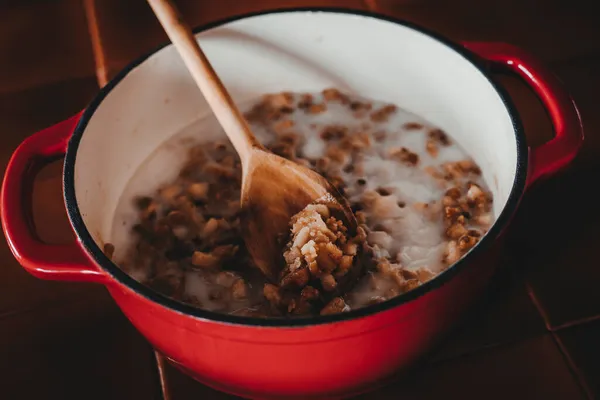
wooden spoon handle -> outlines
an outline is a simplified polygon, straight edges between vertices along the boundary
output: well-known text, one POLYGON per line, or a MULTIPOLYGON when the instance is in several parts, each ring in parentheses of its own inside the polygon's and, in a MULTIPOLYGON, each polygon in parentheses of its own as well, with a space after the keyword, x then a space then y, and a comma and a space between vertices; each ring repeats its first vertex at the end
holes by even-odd
POLYGON ((252 133, 245 119, 235 104, 200 47, 195 37, 174 4, 169 0, 147 0, 165 31, 182 58, 185 64, 222 127, 233 144, 242 161, 246 160, 252 148, 262 148, 262 146, 252 133))

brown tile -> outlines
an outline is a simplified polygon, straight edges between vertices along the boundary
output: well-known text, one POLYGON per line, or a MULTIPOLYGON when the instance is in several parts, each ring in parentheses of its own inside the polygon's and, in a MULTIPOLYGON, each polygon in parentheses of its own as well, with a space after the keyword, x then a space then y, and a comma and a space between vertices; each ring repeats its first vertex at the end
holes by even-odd
POLYGON ((585 398, 578 384, 572 375, 553 339, 549 334, 517 343, 480 352, 454 360, 418 369, 396 382, 374 392, 358 397, 357 399, 437 399, 443 398, 502 400, 511 398, 526 399, 542 399, 573 400, 585 398))
MULTIPOLYGON (((9 158, 14 150, 22 140, 34 132, 63 120, 83 108, 97 90, 94 77, 56 84, 17 93, 0 95, 0 169, 3 173, 9 158)), ((0 271, 0 315, 26 309, 62 299, 71 294, 86 295, 88 291, 94 290, 95 285, 76 283, 67 283, 43 281, 33 277, 24 271, 14 258, 8 248, 3 238, 0 242, 0 260, 2 264, 0 271)), ((61 165, 58 161, 41 173, 34 188, 34 217, 43 239, 52 243, 66 243, 73 239, 64 209, 61 185, 61 165)))
POLYGON ((242 399, 238 397, 214 390, 199 383, 176 369, 168 363, 164 363, 164 370, 168 386, 168 392, 170 396, 169 400, 193 400, 197 399, 216 400, 225 400, 242 399))
POLYGON ((509 42, 523 47, 535 53, 545 61, 560 60, 594 52, 600 50, 600 26, 596 23, 595 15, 590 8, 591 3, 581 0, 568 1, 554 0, 540 2, 536 0, 493 0, 489 1, 467 0, 446 1, 442 0, 416 0, 407 2, 402 0, 373 0, 379 11, 413 22, 434 30, 456 40, 496 40, 509 42))
POLYGON ((596 198, 592 195, 590 182, 595 182, 600 172, 599 166, 585 169, 579 168, 545 183, 530 193, 522 205, 518 218, 518 229, 514 238, 528 247, 529 253, 521 262, 536 298, 548 319, 548 324, 554 329, 562 325, 600 315, 600 293, 597 289, 597 284, 600 280, 600 271, 596 253, 600 235, 597 228, 600 223, 600 216, 596 211, 596 198))
POLYGON ((95 70, 84 12, 80 0, 61 0, 59 1, 41 1, 1 2, 0 7, 0 66, 0 92, 12 92, 39 85, 54 83, 77 78, 94 76, 95 70))
POLYGON ((155 394, 152 365, 152 355, 149 345, 134 329, 114 304, 103 289, 83 299, 73 296, 69 301, 57 306, 45 308, 0 319, 0 372, 3 378, 3 399, 38 399, 45 398, 76 399, 80 398, 106 400, 152 399, 155 394))
MULTIPOLYGON (((167 38, 148 5, 144 0, 133 0, 125 2, 117 0, 95 0, 95 9, 101 41, 104 49, 104 56, 109 77, 113 76, 128 63, 161 43, 166 42, 167 38)), ((252 1, 223 0, 218 2, 204 1, 186 1, 178 0, 177 3, 189 24, 193 26, 198 26, 211 21, 239 14, 266 9, 306 6, 340 6, 356 8, 366 8, 362 0, 270 0, 252 1)))
POLYGON ((531 337, 538 336, 546 332, 544 323, 538 311, 529 297, 524 280, 514 271, 515 263, 508 260, 504 270, 497 274, 486 293, 466 319, 446 341, 428 357, 428 362, 434 363, 471 353, 483 349, 523 340, 531 337))
POLYGON ((595 322, 581 325, 559 331, 557 335, 560 344, 572 363, 575 371, 580 378, 590 398, 600 398, 600 320, 595 322))

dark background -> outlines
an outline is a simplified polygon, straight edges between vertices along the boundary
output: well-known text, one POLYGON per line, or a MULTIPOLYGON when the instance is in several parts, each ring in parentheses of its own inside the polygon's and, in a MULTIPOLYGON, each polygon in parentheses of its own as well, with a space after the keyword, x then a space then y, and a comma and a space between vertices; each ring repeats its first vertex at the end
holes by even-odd
MULTIPOLYGON (((193 26, 236 13, 266 8, 317 5, 371 9, 412 21, 457 40, 499 40, 517 44, 539 57, 564 81, 578 104, 585 123, 587 139, 579 157, 567 172, 543 184, 527 197, 511 234, 511 241, 504 255, 505 271, 498 276, 486 297, 459 330, 403 380, 362 398, 377 399, 435 399, 439 398, 488 399, 600 399, 600 269, 597 252, 600 247, 600 214, 592 190, 598 181, 600 145, 600 16, 590 8, 593 1, 575 0, 252 0, 179 1, 180 6, 193 26)), ((155 359, 149 345, 127 322, 103 287, 89 284, 48 282, 35 279, 23 271, 11 255, 4 241, 0 245, 0 399, 160 399, 155 359)), ((167 39, 143 0, 40 0, 0 1, 0 165, 3 170, 13 150, 27 136, 68 117, 84 107, 104 83, 131 60, 167 39)), ((60 163, 55 163, 41 173, 35 187, 35 214, 41 236, 53 244, 72 240, 61 197, 60 163)), ((535 97, 516 79, 501 77, 523 117, 530 145, 541 144, 553 135, 549 121, 535 97)), ((204 387, 166 367, 171 400, 233 398, 204 387)))

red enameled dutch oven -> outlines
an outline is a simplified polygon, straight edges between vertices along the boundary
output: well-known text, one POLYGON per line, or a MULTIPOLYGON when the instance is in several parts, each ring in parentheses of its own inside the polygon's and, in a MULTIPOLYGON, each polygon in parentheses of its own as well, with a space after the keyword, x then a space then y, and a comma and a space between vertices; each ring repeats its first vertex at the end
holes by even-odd
MULTIPOLYGON (((237 102, 259 98, 262 93, 286 90, 311 92, 333 87, 396 104, 423 117, 448 132, 480 165, 494 196, 494 211, 497 221, 481 241, 463 259, 431 281, 410 292, 383 303, 337 315, 289 320, 251 318, 218 314, 184 305, 151 290, 127 275, 102 254, 103 243, 117 241, 113 224, 116 207, 133 173, 166 140, 210 111, 172 46, 165 45, 128 66, 105 87, 84 111, 25 140, 15 151, 6 170, 2 190, 2 225, 12 251, 27 272, 44 279, 99 282, 105 286, 128 318, 159 352, 199 381, 223 391, 254 398, 311 397, 340 397, 364 391, 415 361, 436 343, 483 290, 495 269, 501 237, 527 188, 540 178, 561 170, 574 158, 583 141, 582 125, 575 105, 556 77, 527 53, 511 45, 495 43, 456 44, 409 23, 369 13, 335 9, 299 9, 247 15, 213 23, 198 30, 203 47, 237 102), (78 240, 71 245, 57 246, 40 243, 31 227, 30 197, 33 178, 41 166, 64 154, 64 198, 70 221, 78 240), (547 109, 555 130, 555 138, 538 148, 528 149, 517 111, 489 73, 495 69, 514 73, 533 89, 547 109)), ((176 167, 169 165, 152 165, 157 177, 176 167)))

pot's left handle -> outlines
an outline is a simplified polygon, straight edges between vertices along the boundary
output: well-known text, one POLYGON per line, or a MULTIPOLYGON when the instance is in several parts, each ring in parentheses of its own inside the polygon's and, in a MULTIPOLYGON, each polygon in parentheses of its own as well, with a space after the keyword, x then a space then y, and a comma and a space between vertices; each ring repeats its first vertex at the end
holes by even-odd
POLYGON ((80 113, 62 122, 26 138, 12 155, 5 172, 0 199, 1 218, 3 230, 12 253, 23 267, 34 276, 44 279, 78 281, 105 282, 105 275, 95 268, 77 243, 65 245, 53 245, 42 242, 37 235, 33 223, 31 201, 34 178, 43 166, 64 156, 69 139, 81 115, 80 113))

